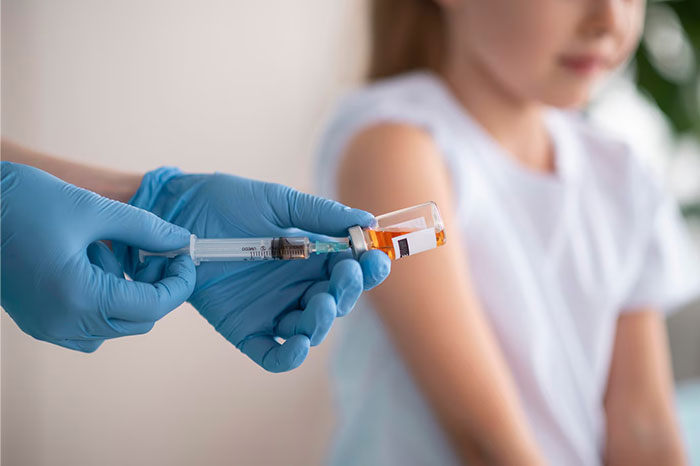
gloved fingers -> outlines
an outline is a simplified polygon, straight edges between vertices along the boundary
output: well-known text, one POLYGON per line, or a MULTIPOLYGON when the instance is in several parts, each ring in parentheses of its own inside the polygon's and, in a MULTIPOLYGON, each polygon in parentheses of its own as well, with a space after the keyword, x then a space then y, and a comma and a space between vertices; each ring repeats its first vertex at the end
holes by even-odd
POLYGON ((132 278, 137 281, 147 283, 154 283, 163 278, 165 274, 169 262, 169 258, 154 256, 150 256, 144 264, 139 264, 132 278))
POLYGON ((340 252, 326 255, 326 263, 327 273, 330 277, 331 272, 337 263, 344 260, 349 259, 354 259, 353 253, 349 250, 340 252))
POLYGON ((165 221, 154 214, 145 210, 123 203, 109 200, 102 205, 98 213, 99 220, 103 225, 105 237, 98 239, 109 239, 149 251, 161 252, 180 248, 189 245, 190 235, 188 230, 165 221))
POLYGON ((155 322, 135 322, 111 318, 107 318, 91 324, 89 334, 79 336, 70 340, 72 341, 101 341, 128 336, 142 335, 149 332, 154 326, 155 322))
POLYGON ((375 222, 374 216, 368 212, 347 207, 337 202, 295 190, 285 186, 270 184, 274 188, 282 192, 271 192, 268 197, 277 218, 277 225, 284 228, 296 228, 310 232, 334 236, 346 236, 348 228, 355 225, 370 226, 375 222))
POLYGON ((318 281, 312 284, 305 292, 302 296, 300 303, 300 308, 306 308, 311 298, 315 296, 320 293, 327 293, 329 285, 329 280, 324 280, 322 281, 318 281))
POLYGON ((120 319, 133 322, 155 322, 186 301, 193 292, 196 280, 196 271, 193 263, 189 256, 181 255, 170 262, 167 267, 164 278, 152 284, 122 279, 109 275, 105 276, 106 289, 96 291, 109 294, 100 300, 105 303, 105 312, 108 318, 115 319, 120 319))
POLYGON ((362 269, 363 281, 364 290, 370 290, 384 281, 388 276, 391 270, 391 260, 384 252, 377 250, 372 250, 364 252, 360 257, 359 262, 362 269))
POLYGON ((328 288, 328 292, 333 296, 337 305, 337 315, 342 316, 347 315, 352 309, 362 293, 363 287, 363 274, 359 262, 353 259, 347 259, 339 262, 332 269, 328 288))
POLYGON ((341 260, 335 261, 330 274, 330 280, 315 282, 304 294, 300 302, 301 306, 305 307, 313 297, 320 293, 329 292, 333 297, 337 305, 337 316, 343 316, 348 314, 352 309, 361 295, 364 284, 364 275, 360 263, 347 255, 343 255, 341 260))
POLYGON ((299 334, 307 336, 310 340, 310 345, 315 346, 321 343, 325 338, 330 330, 337 313, 335 300, 329 293, 319 293, 312 298, 304 310, 295 310, 284 315, 279 321, 276 327, 276 335, 282 338, 287 339, 299 334))
POLYGON ((135 322, 118 319, 109 319, 108 324, 113 331, 104 336, 107 339, 135 335, 142 335, 149 332, 153 327, 155 322, 135 322))
POLYGON ((288 339, 281 345, 271 336, 259 336, 250 338, 240 345, 240 350, 265 370, 276 373, 288 371, 296 368, 303 362, 308 354, 310 345, 310 341, 308 337, 304 335, 294 335, 288 339))
MULTIPOLYGON (((369 290, 383 282, 389 274, 391 269, 391 260, 384 252, 377 250, 371 250, 362 254, 359 261, 363 275, 363 285, 365 290, 369 290)), ((327 262, 329 271, 332 271, 334 266, 339 262, 354 257, 350 251, 330 255, 327 262)))
POLYGON ((75 340, 67 339, 55 340, 51 339, 46 341, 62 347, 86 353, 91 353, 95 351, 99 348, 104 341, 103 339, 89 340, 75 340))
MULTIPOLYGON (((353 260, 353 256, 350 250, 338 253, 330 254, 323 258, 326 262, 326 276, 330 278, 332 272, 336 264, 342 261, 349 260, 353 260)), ((312 286, 307 289, 300 302, 301 307, 305 307, 310 299, 315 295, 321 292, 327 292, 330 280, 316 281, 312 286)))
POLYGON ((91 263, 99 267, 106 272, 118 277, 123 278, 124 276, 123 268, 107 245, 100 241, 95 241, 88 246, 87 251, 87 255, 90 262, 91 263))

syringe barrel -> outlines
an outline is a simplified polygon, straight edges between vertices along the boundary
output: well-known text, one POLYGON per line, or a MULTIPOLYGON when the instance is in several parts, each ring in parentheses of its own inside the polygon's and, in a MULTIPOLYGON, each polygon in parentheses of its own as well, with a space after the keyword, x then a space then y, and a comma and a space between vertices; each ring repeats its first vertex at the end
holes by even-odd
POLYGON ((237 238, 215 239, 195 239, 193 252, 191 254, 193 260, 197 265, 201 261, 246 261, 305 259, 309 257, 309 239, 305 237, 291 238, 279 237, 281 238, 237 238))
POLYGON ((139 250, 139 258, 142 263, 147 256, 160 256, 172 258, 182 254, 189 255, 197 266, 203 261, 246 261, 279 260, 308 259, 310 254, 310 242, 308 237, 246 238, 232 238, 200 239, 192 234, 189 247, 181 248, 177 250, 157 253, 139 250))

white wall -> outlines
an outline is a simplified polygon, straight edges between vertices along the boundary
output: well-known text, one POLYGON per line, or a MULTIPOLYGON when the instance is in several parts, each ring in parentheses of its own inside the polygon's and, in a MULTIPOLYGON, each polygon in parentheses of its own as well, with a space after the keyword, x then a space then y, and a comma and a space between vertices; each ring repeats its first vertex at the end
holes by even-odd
MULTIPOLYGON (((252 1, 204 0, 2 0, 2 134, 39 150, 122 169, 144 171, 165 164, 179 165, 185 171, 226 171, 310 189, 313 140, 338 93, 356 79, 364 50, 363 3, 356 0, 252 1)), ((316 464, 322 460, 333 422, 325 379, 327 344, 315 350, 300 370, 278 376, 265 373, 225 341, 187 304, 169 315, 146 336, 107 342, 93 355, 78 354, 30 339, 2 312, 2 465, 67 465, 316 464)))

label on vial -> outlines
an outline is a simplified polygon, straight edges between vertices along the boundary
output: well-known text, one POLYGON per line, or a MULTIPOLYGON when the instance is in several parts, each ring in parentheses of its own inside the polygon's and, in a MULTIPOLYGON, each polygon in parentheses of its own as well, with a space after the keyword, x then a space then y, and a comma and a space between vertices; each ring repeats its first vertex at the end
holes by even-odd
POLYGON ((432 249, 437 247, 437 242, 435 232, 433 228, 429 228, 421 230, 415 231, 404 235, 398 236, 392 239, 395 255, 397 259, 432 249))

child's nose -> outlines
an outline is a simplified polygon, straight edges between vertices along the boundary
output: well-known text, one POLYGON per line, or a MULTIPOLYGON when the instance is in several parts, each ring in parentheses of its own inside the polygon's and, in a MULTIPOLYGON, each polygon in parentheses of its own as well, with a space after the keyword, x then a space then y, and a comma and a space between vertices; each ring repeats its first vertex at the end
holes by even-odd
POLYGON ((638 3, 640 0, 590 0, 586 3, 588 7, 584 28, 585 32, 588 36, 599 38, 612 34, 625 27, 630 18, 629 9, 632 4, 638 3))

